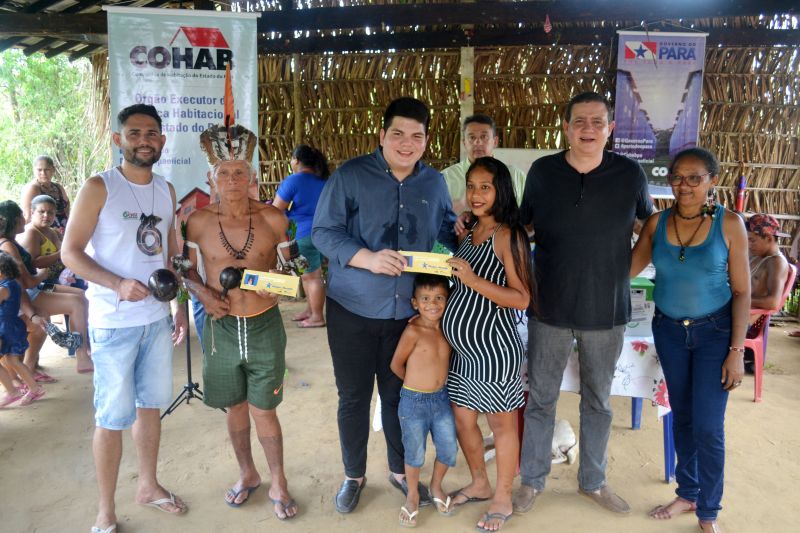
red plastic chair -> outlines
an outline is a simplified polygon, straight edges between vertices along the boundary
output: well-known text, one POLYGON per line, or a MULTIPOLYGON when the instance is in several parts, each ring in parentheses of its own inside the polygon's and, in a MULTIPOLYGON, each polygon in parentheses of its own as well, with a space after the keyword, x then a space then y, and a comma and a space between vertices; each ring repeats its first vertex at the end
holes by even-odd
POLYGON ((764 360, 767 344, 766 339, 767 337, 766 332, 769 325, 769 317, 780 310, 784 305, 794 284, 797 272, 797 267, 790 264, 788 275, 784 288, 783 294, 777 309, 768 310, 756 309, 750 309, 750 315, 767 315, 758 334, 755 338, 751 338, 745 339, 744 347, 752 350, 754 354, 754 384, 755 388, 754 397, 754 402, 760 402, 762 394, 762 383, 764 360))

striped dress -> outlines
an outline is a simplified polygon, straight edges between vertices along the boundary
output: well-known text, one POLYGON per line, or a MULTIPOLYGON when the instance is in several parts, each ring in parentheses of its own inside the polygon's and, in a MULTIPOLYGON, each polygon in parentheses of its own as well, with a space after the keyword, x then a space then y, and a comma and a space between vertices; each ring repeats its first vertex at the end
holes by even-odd
MULTIPOLYGON (((454 350, 451 360, 447 386, 450 399, 457 405, 481 412, 508 412, 523 406, 524 402, 520 374, 523 357, 523 346, 516 329, 514 309, 501 308, 490 300, 464 285, 458 278, 454 277, 455 285, 442 320, 443 333, 454 350)), ((494 251, 494 240, 499 224, 489 239, 476 246, 472 244, 472 231, 462 242, 454 255, 467 261, 477 275, 501 286, 507 286, 504 266, 494 251)))

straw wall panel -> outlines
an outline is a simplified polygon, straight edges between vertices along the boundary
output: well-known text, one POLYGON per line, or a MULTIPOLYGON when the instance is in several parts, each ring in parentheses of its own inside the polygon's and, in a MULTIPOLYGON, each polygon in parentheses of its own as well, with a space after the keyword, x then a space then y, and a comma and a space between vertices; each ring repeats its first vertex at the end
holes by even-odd
POLYGON ((475 112, 489 114, 497 121, 500 146, 511 148, 559 149, 567 147, 560 126, 565 106, 571 97, 583 91, 596 91, 610 96, 613 85, 613 77, 606 67, 609 55, 608 47, 596 46, 562 46, 554 47, 525 47, 479 48, 475 50, 475 112))
MULTIPOLYGON (((288 172, 290 152, 298 140, 322 148, 334 166, 347 159, 376 149, 382 113, 390 99, 406 95, 418 97, 432 107, 431 136, 425 160, 440 169, 458 159, 460 138, 459 109, 459 50, 423 50, 391 53, 351 53, 259 56, 259 131, 262 180, 270 184, 261 193, 271 198, 276 185, 288 172)), ((796 217, 800 212, 800 51, 797 47, 715 47, 707 50, 703 87, 700 144, 717 153, 722 164, 719 192, 726 205, 732 205, 735 185, 742 171, 749 179, 746 209, 796 217)), ((593 90, 612 97, 615 83, 615 45, 573 46, 479 48, 475 49, 474 110, 496 118, 501 147, 562 149, 566 147, 560 125, 566 103, 578 92, 593 90)), ((107 124, 107 88, 96 92, 98 123, 107 124)), ((107 87, 104 60, 95 61, 95 81, 98 87, 107 87)), ((783 220, 784 231, 797 232, 797 221, 783 220)), ((745 26, 757 21, 738 21, 745 26)))
POLYGON ((260 121, 259 128, 262 150, 262 180, 268 183, 261 191, 268 198, 274 194, 275 185, 287 174, 291 150, 298 141, 316 146, 325 153, 334 167, 345 160, 374 150, 377 146, 383 111, 392 99, 402 96, 413 96, 427 103, 431 109, 430 138, 425 160, 437 168, 443 167, 458 150, 458 118, 459 51, 422 51, 381 54, 364 53, 314 54, 290 56, 264 56, 259 58, 259 73, 260 121))

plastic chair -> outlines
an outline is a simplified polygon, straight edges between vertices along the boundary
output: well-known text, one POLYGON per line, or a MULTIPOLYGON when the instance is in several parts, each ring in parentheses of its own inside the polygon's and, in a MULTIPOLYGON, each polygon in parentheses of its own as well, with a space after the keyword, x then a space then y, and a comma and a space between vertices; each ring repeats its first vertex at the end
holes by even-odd
MULTIPOLYGON (((672 426, 673 414, 670 412, 662 417, 664 452, 664 481, 668 484, 674 480, 675 476, 676 456, 672 426)), ((641 425, 641 418, 643 403, 643 399, 633 397, 631 404, 631 429, 636 430, 640 429, 641 425)))
POLYGON ((767 332, 771 315, 779 311, 784 305, 793 287, 797 272, 797 267, 790 264, 789 270, 782 297, 780 303, 776 309, 769 310, 755 309, 750 310, 750 315, 766 315, 766 319, 763 321, 762 326, 756 337, 745 339, 744 347, 752 350, 754 354, 754 402, 761 402, 762 388, 763 369, 767 343, 767 332))

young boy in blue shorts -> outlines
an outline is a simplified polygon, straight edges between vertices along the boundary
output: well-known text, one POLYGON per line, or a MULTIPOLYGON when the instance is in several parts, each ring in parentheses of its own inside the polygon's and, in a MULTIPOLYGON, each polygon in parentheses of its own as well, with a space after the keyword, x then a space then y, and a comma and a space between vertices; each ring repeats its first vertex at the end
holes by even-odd
POLYGON ((452 512, 450 497, 442 490, 442 480, 449 467, 455 466, 457 444, 454 419, 445 384, 448 373, 451 348, 443 336, 440 324, 449 294, 449 280, 445 277, 419 273, 415 279, 413 296, 410 302, 420 315, 408 324, 401 337, 390 365, 391 370, 404 381, 401 391, 398 411, 405 454, 404 458, 408 489, 407 498, 399 517, 400 525, 415 528, 420 496, 418 489, 420 469, 424 463, 427 437, 430 431, 437 454, 430 486, 430 491, 439 514, 448 515, 452 512))

